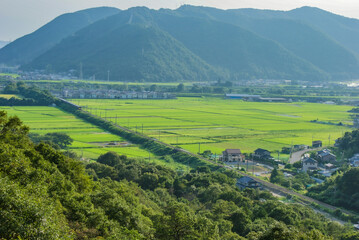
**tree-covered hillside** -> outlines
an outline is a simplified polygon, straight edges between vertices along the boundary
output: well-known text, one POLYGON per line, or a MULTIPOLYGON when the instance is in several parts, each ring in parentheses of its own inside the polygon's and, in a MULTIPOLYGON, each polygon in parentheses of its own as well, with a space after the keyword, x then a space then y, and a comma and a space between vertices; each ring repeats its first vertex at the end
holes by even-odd
POLYGON ((82 63, 84 76, 89 77, 94 76, 98 79, 107 79, 109 70, 111 80, 140 81, 153 81, 157 82, 164 81, 181 81, 198 79, 203 80, 217 79, 224 75, 192 53, 179 42, 168 34, 155 27, 137 24, 124 24, 110 25, 110 29, 102 28, 103 24, 98 24, 85 29, 72 37, 68 38, 58 45, 36 59, 31 63, 22 67, 25 69, 49 69, 56 72, 65 72, 73 69, 77 71, 82 63))
POLYGON ((27 136, 29 129, 16 117, 9 117, 2 111, 0 117, 0 238, 5 239, 185 239, 286 239, 290 240, 303 239, 348 239, 344 235, 355 234, 351 229, 329 221, 305 207, 294 204, 282 204, 269 193, 260 191, 248 190, 241 192, 235 186, 235 173, 226 171, 211 172, 208 168, 202 167, 188 173, 177 173, 165 167, 131 159, 111 152, 101 156, 96 163, 86 164, 65 156, 45 143, 33 144, 27 136))
POLYGON ((302 79, 323 80, 329 77, 322 71, 309 62, 296 56, 276 43, 263 38, 251 32, 240 27, 208 19, 204 19, 193 17, 184 17, 172 16, 164 14, 156 14, 155 21, 159 26, 181 42, 190 50, 212 65, 220 67, 228 70, 232 73, 231 79, 240 79, 263 78, 269 79, 273 78, 278 79, 302 79))
POLYGON ((340 79, 348 79, 355 78, 359 75, 358 68, 358 44, 353 44, 359 41, 359 20, 347 18, 330 13, 320 9, 305 7, 289 11, 281 11, 250 9, 242 9, 224 10, 206 7, 200 7, 185 5, 175 11, 181 15, 214 20, 239 26, 255 33, 267 39, 275 41, 297 56, 306 60, 322 70, 332 75, 333 80, 340 79))

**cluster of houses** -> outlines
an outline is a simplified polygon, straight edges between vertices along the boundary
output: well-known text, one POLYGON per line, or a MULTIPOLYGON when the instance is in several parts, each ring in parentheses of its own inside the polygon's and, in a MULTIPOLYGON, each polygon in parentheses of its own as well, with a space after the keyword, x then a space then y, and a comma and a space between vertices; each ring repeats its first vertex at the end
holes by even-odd
MULTIPOLYGON (((222 156, 219 157, 219 160, 225 162, 236 162, 245 160, 245 156, 242 153, 240 149, 226 149, 226 150, 222 152, 222 156)), ((274 159, 271 157, 271 153, 267 150, 259 148, 254 151, 253 155, 252 155, 254 159, 263 160, 274 159)))
MULTIPOLYGON (((337 161, 336 157, 335 155, 331 153, 329 149, 325 149, 318 151, 316 154, 316 159, 310 158, 306 153, 302 161, 302 171, 305 172, 317 170, 319 175, 320 174, 325 177, 329 177, 338 169, 336 165, 337 161)), ((359 160, 358 158, 358 162, 359 164, 359 160)))
POLYGON ((68 79, 72 80, 77 79, 71 72, 67 73, 46 73, 46 71, 40 70, 34 70, 36 71, 26 72, 20 72, 18 73, 22 76, 18 79, 25 80, 39 80, 43 79, 50 80, 59 80, 68 79))
POLYGON ((170 93, 162 92, 151 92, 147 91, 141 92, 126 91, 110 90, 99 90, 73 90, 53 91, 52 93, 54 96, 62 98, 67 98, 90 99, 175 99, 176 95, 170 93))

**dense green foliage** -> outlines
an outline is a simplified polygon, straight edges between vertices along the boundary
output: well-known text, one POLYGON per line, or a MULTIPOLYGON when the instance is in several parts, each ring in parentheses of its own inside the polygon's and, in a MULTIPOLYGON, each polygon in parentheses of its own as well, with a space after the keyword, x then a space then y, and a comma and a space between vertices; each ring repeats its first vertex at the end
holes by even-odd
POLYGON ((73 34, 77 31, 99 20, 120 12, 115 8, 101 7, 103 8, 95 8, 61 15, 39 29, 32 33, 24 36, 12 42, 0 50, 0 63, 3 63, 11 65, 17 65, 27 63, 53 47, 63 39, 73 34))
POLYGON ((342 172, 327 179, 324 183, 312 187, 308 189, 308 196, 309 196, 332 205, 346 208, 346 209, 355 211, 359 213, 359 168, 350 168, 342 172))
POLYGON ((11 83, 7 84, 3 91, 4 93, 9 94, 19 94, 24 97, 23 99, 13 98, 8 99, 0 98, 0 102, 2 106, 47 106, 55 103, 56 101, 54 97, 48 92, 47 91, 43 91, 36 87, 30 87, 23 82, 9 82, 11 83))
POLYGON ((60 148, 64 149, 70 145, 73 141, 73 140, 70 136, 65 133, 58 133, 54 132, 56 133, 48 133, 44 135, 42 135, 34 133, 29 134, 30 139, 35 143, 37 143, 44 142, 54 146, 54 148, 60 148))
POLYGON ((345 135, 337 140, 337 144, 339 148, 340 152, 344 152, 345 155, 349 158, 353 156, 353 154, 359 153, 359 130, 355 130, 351 132, 346 132, 345 135))
POLYGON ((312 240, 325 239, 346 239, 351 229, 329 221, 305 207, 294 204, 284 204, 277 201, 267 192, 248 190, 241 192, 235 186, 232 172, 210 172, 205 167, 189 173, 178 174, 164 167, 128 159, 113 153, 105 154, 98 159, 98 163, 91 163, 85 168, 82 163, 67 157, 45 144, 33 144, 27 136, 28 128, 22 125, 17 117, 7 118, 6 113, 0 112, 0 119, 0 237, 7 239, 93 239, 101 237, 105 239, 259 239, 312 240))

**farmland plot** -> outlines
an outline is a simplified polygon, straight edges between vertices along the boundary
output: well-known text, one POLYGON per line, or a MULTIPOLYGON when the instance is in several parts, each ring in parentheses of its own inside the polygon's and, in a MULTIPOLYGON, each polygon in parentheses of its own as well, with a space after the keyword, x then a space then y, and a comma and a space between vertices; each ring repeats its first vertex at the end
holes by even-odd
POLYGON ((182 169, 186 167, 180 164, 172 162, 170 163, 165 163, 157 158, 156 156, 140 148, 136 145, 130 144, 120 137, 107 132, 70 114, 64 112, 54 107, 38 107, 30 106, 28 107, 0 107, 0 110, 4 110, 7 111, 9 116, 17 115, 26 125, 30 127, 30 132, 35 133, 43 134, 55 132, 62 132, 68 134, 74 141, 70 148, 80 156, 91 159, 97 159, 99 155, 103 154, 109 151, 113 151, 130 157, 149 160, 161 164, 166 164, 174 168, 178 168, 182 169))
POLYGON ((333 124, 351 124, 350 113, 346 112, 353 107, 308 103, 269 103, 247 102, 236 100, 228 100, 216 98, 181 98, 168 100, 136 100, 132 99, 122 100, 93 100, 77 99, 71 100, 83 106, 85 110, 131 129, 173 145, 177 145, 196 154, 199 151, 209 150, 218 154, 226 148, 239 148, 244 152, 251 152, 258 148, 263 148, 273 151, 279 150, 283 147, 295 144, 303 144, 310 145, 312 140, 322 140, 325 145, 333 144, 335 139, 342 136, 343 132, 351 130, 350 128, 333 124))

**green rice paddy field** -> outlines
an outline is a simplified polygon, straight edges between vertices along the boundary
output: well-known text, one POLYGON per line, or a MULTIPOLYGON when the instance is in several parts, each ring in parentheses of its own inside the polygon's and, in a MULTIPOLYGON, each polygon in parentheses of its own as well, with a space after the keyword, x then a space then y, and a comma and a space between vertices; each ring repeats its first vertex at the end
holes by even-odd
POLYGON ((181 98, 171 100, 98 100, 72 99, 74 103, 79 104, 92 113, 104 117, 121 125, 137 131, 143 133, 160 140, 178 146, 195 153, 199 151, 209 150, 218 154, 227 148, 239 148, 244 152, 251 152, 258 148, 263 148, 273 151, 279 150, 283 147, 295 144, 304 144, 311 145, 312 140, 322 140, 324 145, 329 145, 329 135, 332 143, 346 131, 351 131, 349 127, 309 122, 315 120, 327 123, 336 123, 351 124, 350 113, 346 112, 353 107, 310 103, 270 103, 248 102, 237 100, 228 100, 216 98, 181 98))
MULTIPOLYGON (((9 116, 17 115, 24 123, 30 127, 30 132, 44 134, 51 132, 62 132, 68 134, 74 141, 70 148, 80 156, 90 159, 95 159, 100 155, 110 151, 114 151, 120 154, 124 154, 130 157, 146 159, 150 158, 153 162, 162 163, 153 155, 135 145, 130 145, 126 146, 126 141, 120 137, 109 133, 89 123, 83 121, 70 114, 64 112, 54 107, 36 107, 30 106, 28 107, 0 107, 0 110, 4 110, 7 111, 9 116), (115 142, 119 145, 112 146, 106 145, 111 142, 115 142)), ((177 168, 184 168, 184 166, 180 166, 180 164, 172 163, 172 167, 177 168)))

